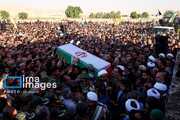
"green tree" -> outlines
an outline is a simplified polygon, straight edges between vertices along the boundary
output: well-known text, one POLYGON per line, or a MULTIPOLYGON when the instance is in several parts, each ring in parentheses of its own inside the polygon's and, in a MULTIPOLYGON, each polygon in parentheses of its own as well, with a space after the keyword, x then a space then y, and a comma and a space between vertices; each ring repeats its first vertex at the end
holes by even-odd
POLYGON ((128 15, 122 15, 122 17, 128 17, 128 15))
POLYGON ((174 13, 175 12, 171 10, 167 10, 166 12, 165 10, 164 16, 168 16, 171 17, 174 13))
POLYGON ((142 18, 142 14, 138 14, 138 18, 142 18))
POLYGON ((104 13, 103 19, 104 18, 108 18, 107 13, 104 13))
POLYGON ((110 16, 110 18, 115 18, 115 12, 113 11, 111 11, 110 16))
POLYGON ((95 18, 95 14, 93 13, 92 13, 88 16, 91 18, 95 18))
POLYGON ((77 7, 69 6, 68 7, 65 11, 66 16, 71 18, 75 18, 79 17, 79 14, 83 12, 80 7, 76 6, 77 7))
POLYGON ((102 12, 100 12, 99 15, 100 18, 103 18, 104 17, 104 13, 102 12))
POLYGON ((95 16, 95 18, 100 18, 100 15, 98 11, 95 16))
POLYGON ((74 12, 73 11, 74 7, 72 6, 68 6, 68 7, 65 11, 66 16, 72 18, 74 17, 74 12))
POLYGON ((134 19, 137 18, 138 18, 138 13, 137 15, 136 11, 132 12, 131 11, 130 17, 134 19))
POLYGON ((28 18, 28 14, 24 12, 22 12, 18 13, 19 20, 20 19, 22 19, 23 20, 28 18))
POLYGON ((107 18, 111 18, 111 13, 107 13, 107 18))
POLYGON ((143 18, 148 18, 149 17, 149 13, 147 12, 143 12, 142 15, 143 18))
POLYGON ((1 10, 0 12, 2 20, 3 19, 8 19, 10 15, 9 12, 5 11, 6 10, 1 10))
POLYGON ((115 18, 120 18, 121 17, 120 12, 121 11, 117 11, 115 15, 115 18))
POLYGON ((81 12, 82 14, 82 12, 81 8, 77 6, 76 8, 75 6, 73 12, 74 10, 74 17, 77 18, 78 17, 81 12))

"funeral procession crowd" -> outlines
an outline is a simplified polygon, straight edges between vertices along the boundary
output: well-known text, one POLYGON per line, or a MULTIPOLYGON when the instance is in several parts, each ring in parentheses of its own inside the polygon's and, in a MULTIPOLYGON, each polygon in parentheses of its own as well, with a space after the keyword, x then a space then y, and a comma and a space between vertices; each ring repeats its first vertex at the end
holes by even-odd
MULTIPOLYGON (((180 48, 179 34, 169 33, 164 32, 163 35, 168 37, 168 51, 158 51, 156 44, 156 35, 150 30, 159 23, 147 22, 133 22, 125 21, 118 25, 111 24, 104 22, 85 22, 82 24, 76 21, 69 21, 61 23, 53 22, 46 22, 38 21, 36 22, 22 22, 17 23, 17 29, 11 24, 6 22, 5 30, 0 30, 0 116, 0 120, 163 120, 166 113, 168 93, 171 83, 171 78, 173 74, 173 69, 175 64, 176 48, 180 48), (78 66, 78 62, 82 59, 77 57, 70 65, 64 57, 58 55, 58 47, 66 44, 72 44, 110 63, 112 67, 110 71, 103 69, 94 74, 95 69, 93 64, 88 64, 86 68, 78 66), (8 78, 8 76, 15 76, 39 78, 38 84, 51 84, 56 83, 56 87, 47 87, 44 89, 27 87, 27 88, 14 88, 23 82, 16 78, 8 78)), ((38 82, 33 80, 32 85, 38 82)), ((93 62, 93 59, 88 60, 93 62)))

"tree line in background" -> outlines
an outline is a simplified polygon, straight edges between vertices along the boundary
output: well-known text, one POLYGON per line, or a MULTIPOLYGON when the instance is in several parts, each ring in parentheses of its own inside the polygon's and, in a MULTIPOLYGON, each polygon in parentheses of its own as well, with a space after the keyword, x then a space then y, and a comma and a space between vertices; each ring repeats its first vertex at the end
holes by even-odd
POLYGON ((133 12, 131 12, 130 17, 134 19, 137 18, 148 18, 149 17, 149 13, 147 12, 143 12, 142 14, 138 13, 135 11, 133 12))
MULTIPOLYGON (((8 12, 4 10, 0 10, 0 15, 2 19, 8 19, 10 16, 9 12, 8 12)), ((24 12, 22 12, 18 13, 19 20, 20 19, 22 19, 23 20, 28 18, 28 14, 24 12)))
POLYGON ((117 11, 116 13, 113 11, 112 11, 108 13, 98 12, 96 13, 92 13, 88 16, 91 18, 109 18, 107 19, 114 18, 120 18, 121 17, 120 12, 121 11, 117 11))
MULTIPOLYGON (((120 18, 121 16, 121 15, 120 11, 115 12, 113 11, 112 11, 108 13, 99 12, 95 13, 92 13, 88 16, 91 18, 104 18, 109 19, 114 18, 112 19, 116 18, 120 18)), ((83 13, 83 12, 80 7, 76 6, 77 7, 69 6, 68 7, 65 11, 66 16, 72 18, 80 18, 80 14, 83 13)), ((148 12, 144 12, 141 14, 140 14, 135 11, 133 12, 131 12, 130 17, 134 19, 137 18, 147 18, 149 17, 149 13, 148 12)), ((0 15, 2 19, 8 19, 10 16, 9 12, 4 10, 0 10, 0 15)), ((22 12, 18 13, 19 20, 20 19, 22 19, 23 20, 28 18, 28 13, 24 12, 22 12)), ((170 10, 168 10, 162 15, 171 17, 174 13, 174 11, 170 10)), ((128 17, 128 15, 122 15, 122 17, 128 17)), ((178 15, 180 15, 180 11, 177 11, 178 15)))

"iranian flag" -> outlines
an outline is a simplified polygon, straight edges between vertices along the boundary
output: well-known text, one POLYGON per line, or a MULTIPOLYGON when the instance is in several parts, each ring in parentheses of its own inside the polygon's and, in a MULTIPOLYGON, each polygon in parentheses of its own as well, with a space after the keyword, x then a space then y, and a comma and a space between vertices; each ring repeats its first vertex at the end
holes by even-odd
POLYGON ((58 54, 61 58, 62 55, 66 60, 66 61, 68 64, 72 64, 73 62, 77 57, 80 58, 79 62, 76 64, 81 68, 87 68, 89 63, 93 65, 95 69, 94 73, 96 78, 97 78, 98 72, 104 69, 110 74, 111 70, 111 64, 108 62, 84 50, 74 45, 70 44, 66 44, 66 45, 59 46, 57 50, 58 54))
POLYGON ((169 23, 173 23, 174 20, 176 16, 178 16, 177 12, 175 12, 171 18, 170 17, 169 23))

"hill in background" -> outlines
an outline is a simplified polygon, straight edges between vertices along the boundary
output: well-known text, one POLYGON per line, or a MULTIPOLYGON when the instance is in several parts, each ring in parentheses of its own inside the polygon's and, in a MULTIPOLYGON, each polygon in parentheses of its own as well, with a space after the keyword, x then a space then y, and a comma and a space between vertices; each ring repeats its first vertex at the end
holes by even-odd
POLYGON ((64 17, 65 15, 65 11, 63 10, 45 10, 33 8, 30 8, 17 5, 9 6, 4 6, 4 5, 2 6, 1 4, 0 9, 1 10, 5 10, 9 12, 12 17, 16 17, 16 18, 18 17, 18 13, 20 12, 24 12, 28 13, 29 17, 32 18, 38 17, 39 18, 46 18, 50 17, 48 18, 55 17, 53 18, 60 17, 64 17))

